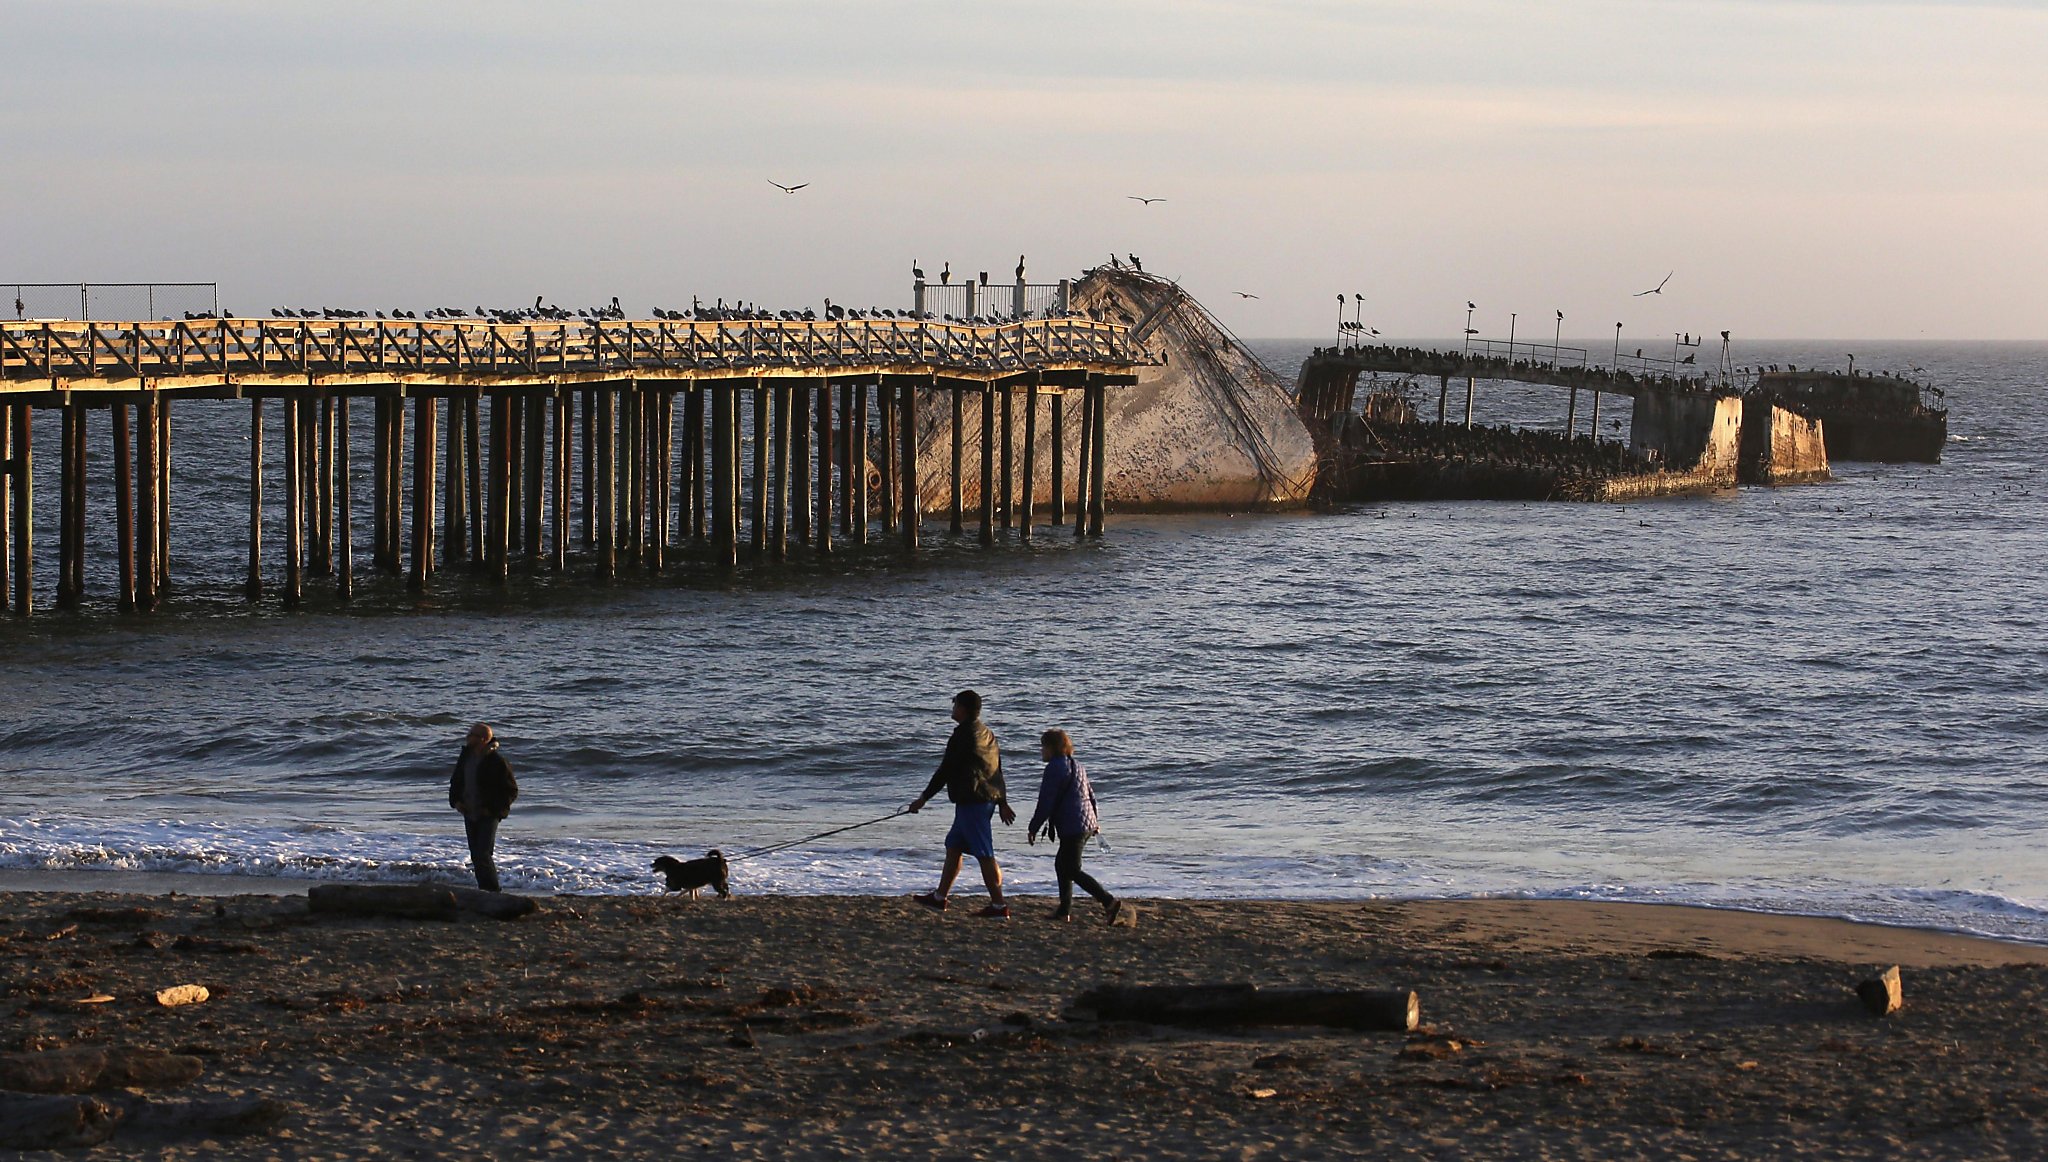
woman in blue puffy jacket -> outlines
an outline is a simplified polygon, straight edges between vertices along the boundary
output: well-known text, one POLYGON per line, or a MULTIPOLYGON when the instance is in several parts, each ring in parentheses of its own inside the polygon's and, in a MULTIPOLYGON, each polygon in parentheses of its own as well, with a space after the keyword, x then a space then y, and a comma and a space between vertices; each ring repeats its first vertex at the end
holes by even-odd
POLYGON ((1054 866, 1058 882, 1059 906, 1049 919, 1070 921, 1073 889, 1077 883, 1103 906, 1112 923, 1123 905, 1080 867, 1085 840, 1099 831, 1094 795, 1085 769, 1074 759, 1072 740, 1064 730, 1045 731, 1041 738, 1041 754, 1046 763, 1036 806, 1027 834, 1027 841, 1035 845, 1041 827, 1060 844, 1054 866))

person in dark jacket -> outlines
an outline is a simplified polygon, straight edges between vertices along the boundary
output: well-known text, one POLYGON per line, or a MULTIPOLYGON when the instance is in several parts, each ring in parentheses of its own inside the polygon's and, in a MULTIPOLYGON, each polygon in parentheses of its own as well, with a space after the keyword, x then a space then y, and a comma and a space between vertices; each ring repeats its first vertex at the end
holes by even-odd
POLYGON ((493 730, 488 724, 477 723, 469 730, 462 753, 456 761, 449 789, 449 805, 463 815, 474 873, 481 889, 494 892, 501 890, 494 861, 494 845, 499 824, 507 817, 519 790, 509 765, 499 752, 493 730))
POLYGON ((942 760, 923 793, 908 805, 909 812, 916 813, 943 788, 954 807, 954 820, 946 838, 946 857, 938 889, 915 898, 921 905, 942 912, 966 854, 977 857, 991 901, 978 915, 991 918, 1009 918, 1009 909, 1002 890, 1001 871, 994 855, 991 818, 998 813, 1007 827, 1017 818, 1007 799, 998 743, 991 731, 979 720, 983 702, 977 692, 965 689, 954 697, 951 716, 957 725, 948 740, 942 760))
POLYGON ((1059 844, 1054 864, 1060 903, 1050 918, 1057 921, 1070 921, 1074 885, 1078 884, 1103 906, 1112 924, 1123 905, 1080 867, 1086 839, 1100 832, 1095 799, 1086 771, 1074 758, 1071 738, 1064 730, 1046 730, 1041 737, 1041 754, 1045 764, 1036 808, 1027 830, 1027 841, 1035 846, 1041 826, 1059 844))

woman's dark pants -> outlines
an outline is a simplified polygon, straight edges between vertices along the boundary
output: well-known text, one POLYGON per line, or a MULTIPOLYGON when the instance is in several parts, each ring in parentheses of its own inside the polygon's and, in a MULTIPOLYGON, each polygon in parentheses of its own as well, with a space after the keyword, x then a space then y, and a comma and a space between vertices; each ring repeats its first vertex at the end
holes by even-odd
POLYGON ((1078 885, 1099 902, 1106 906, 1114 903, 1114 897, 1081 868, 1082 854, 1087 836, 1061 838, 1054 865, 1058 882, 1059 908, 1062 913, 1070 911, 1074 885, 1078 885))
POLYGON ((501 890, 494 862, 494 847, 499 821, 490 819, 481 820, 465 819, 465 829, 475 875, 479 888, 494 892, 501 890))

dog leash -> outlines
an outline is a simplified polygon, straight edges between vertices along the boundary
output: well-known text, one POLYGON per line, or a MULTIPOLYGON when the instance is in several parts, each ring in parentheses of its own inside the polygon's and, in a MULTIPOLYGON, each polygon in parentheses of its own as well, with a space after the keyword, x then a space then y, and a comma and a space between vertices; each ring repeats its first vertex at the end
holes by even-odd
POLYGON ((900 809, 890 814, 866 821, 821 832, 795 840, 764 846, 726 857, 728 863, 752 858, 804 845, 823 838, 887 821, 909 813, 900 809))

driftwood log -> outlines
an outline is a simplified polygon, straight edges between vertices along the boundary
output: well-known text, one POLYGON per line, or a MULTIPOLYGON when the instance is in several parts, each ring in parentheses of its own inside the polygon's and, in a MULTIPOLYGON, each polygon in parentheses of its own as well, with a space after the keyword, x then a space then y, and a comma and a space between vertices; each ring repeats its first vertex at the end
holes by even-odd
POLYGON ((1250 983, 1173 986, 1105 986, 1081 995, 1074 1004, 1077 1009, 1093 1012, 1098 1019, 1198 1027, 1298 1025, 1319 1025, 1358 1030, 1407 1032, 1418 1026, 1420 1006, 1415 992, 1402 990, 1349 990, 1306 988, 1260 988, 1250 983))
POLYGON ((319 884, 308 890, 308 905, 310 912, 365 917, 432 920, 455 920, 464 911, 495 919, 512 919, 532 913, 537 908, 532 898, 469 888, 421 884, 409 885, 319 884))
POLYGON ((89 1147, 105 1142, 119 1131, 123 1138, 164 1140, 264 1133, 282 1123, 292 1112, 289 1104, 266 1098, 163 1103, 140 1100, 117 1105, 90 1097, 38 1095, 0 1092, 0 1149, 19 1150, 89 1147))
POLYGON ((113 1134, 120 1121, 119 1111, 98 1100, 89 1098, 0 1093, 0 1148, 18 1150, 55 1149, 93 1146, 105 1141, 113 1134))
POLYGON ((0 1089, 39 1094, 78 1094, 114 1089, 180 1086, 195 1080, 204 1071, 204 1063, 197 1057, 146 1049, 79 1047, 40 1052, 0 1054, 0 1089))
POLYGON ((1901 972, 1899 966, 1892 966, 1876 977, 1860 982, 1855 990, 1865 1007, 1875 1016, 1887 1016, 1899 1010, 1903 1004, 1901 972))

